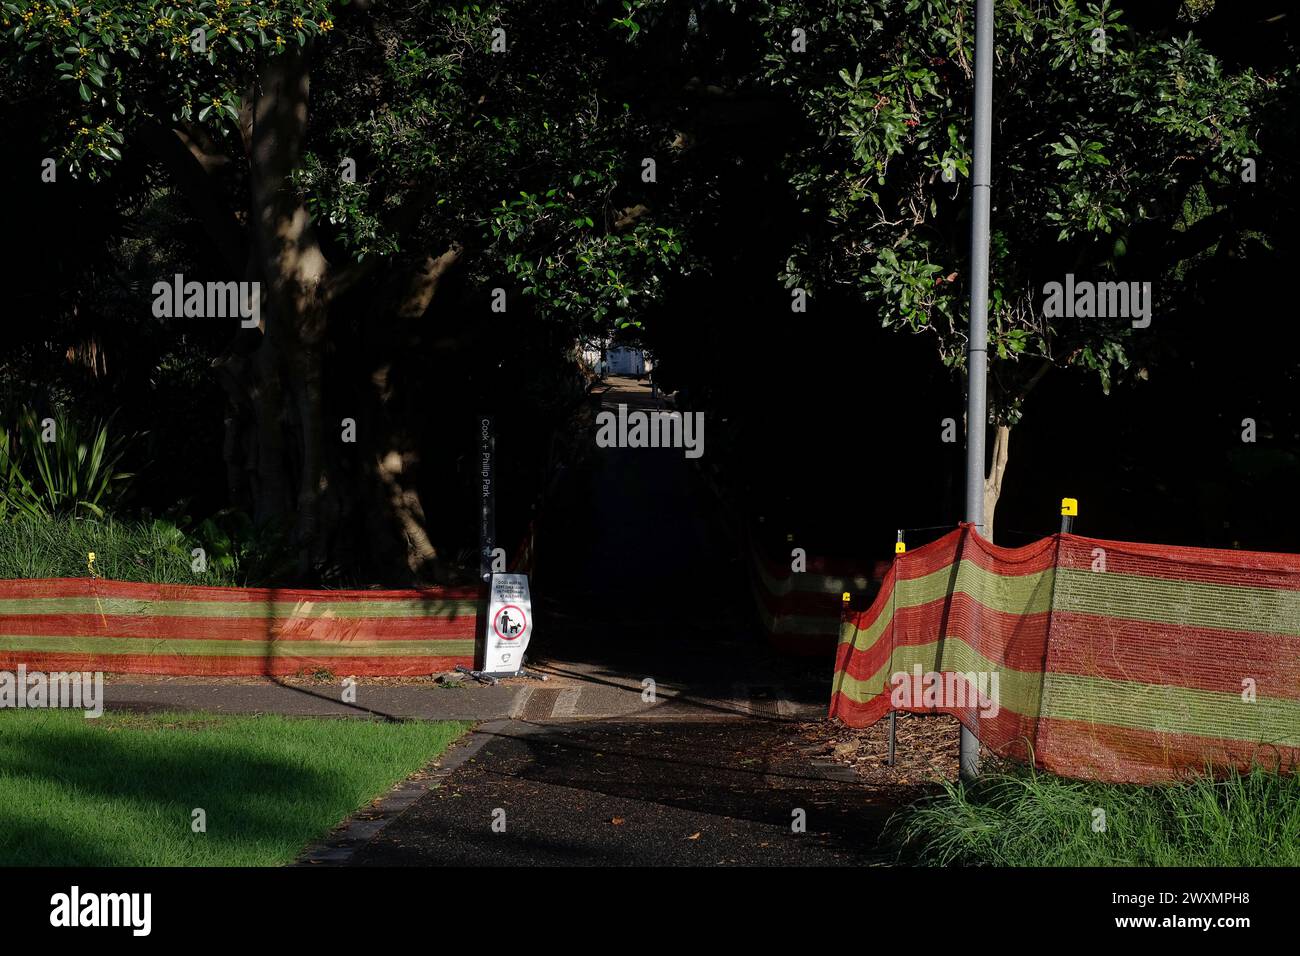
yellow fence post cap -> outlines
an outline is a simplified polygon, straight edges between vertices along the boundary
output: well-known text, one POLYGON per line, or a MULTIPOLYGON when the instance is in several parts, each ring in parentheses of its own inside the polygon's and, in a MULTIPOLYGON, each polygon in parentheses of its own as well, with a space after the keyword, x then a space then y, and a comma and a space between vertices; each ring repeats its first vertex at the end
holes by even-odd
POLYGON ((1078 516, 1078 499, 1066 497, 1061 499, 1061 516, 1078 516))
POLYGON ((896 541, 894 548, 894 554, 899 555, 906 553, 906 544, 902 541, 896 541))
POLYGON ((846 591, 842 595, 842 602, 847 603, 851 600, 850 592, 846 591))

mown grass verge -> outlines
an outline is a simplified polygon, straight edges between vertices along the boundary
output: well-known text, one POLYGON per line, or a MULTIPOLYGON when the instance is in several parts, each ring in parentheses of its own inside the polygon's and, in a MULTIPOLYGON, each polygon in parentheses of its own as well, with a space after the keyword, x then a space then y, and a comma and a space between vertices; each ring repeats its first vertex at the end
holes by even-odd
POLYGON ((186 714, 107 713, 95 720, 67 710, 0 711, 0 866, 252 866, 285 864, 346 817, 439 755, 470 727, 464 722, 384 722, 368 720, 186 714), (194 832, 195 810, 203 810, 207 832, 194 832))

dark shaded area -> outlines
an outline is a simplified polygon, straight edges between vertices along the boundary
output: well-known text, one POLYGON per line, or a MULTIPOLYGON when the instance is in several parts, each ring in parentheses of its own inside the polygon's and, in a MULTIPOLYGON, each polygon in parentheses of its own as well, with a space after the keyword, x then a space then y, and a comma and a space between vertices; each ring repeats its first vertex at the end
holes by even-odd
POLYGON ((860 865, 886 862, 876 840, 889 810, 854 781, 817 774, 789 743, 784 725, 732 721, 620 723, 542 728, 516 723, 492 738, 474 760, 385 829, 350 861, 354 865, 590 865, 623 866, 686 865, 860 865), (792 833, 793 811, 805 810, 807 833, 792 833), (493 832, 493 813, 505 810, 505 832, 493 832))
MULTIPOLYGON (((792 700, 826 702, 830 672, 823 661, 784 660, 768 648, 749 589, 750 571, 743 549, 722 520, 719 504, 680 448, 597 448, 549 504, 539 541, 540 564, 532 586, 538 627, 528 657, 555 667, 581 664, 588 679, 645 678, 684 689, 688 695, 729 697, 735 683, 783 684, 792 700)), ((662 407, 646 387, 614 378, 614 386, 599 394, 599 411, 615 413, 622 403, 632 412, 662 407)), ((714 434, 706 421, 702 462, 709 461, 714 434)))

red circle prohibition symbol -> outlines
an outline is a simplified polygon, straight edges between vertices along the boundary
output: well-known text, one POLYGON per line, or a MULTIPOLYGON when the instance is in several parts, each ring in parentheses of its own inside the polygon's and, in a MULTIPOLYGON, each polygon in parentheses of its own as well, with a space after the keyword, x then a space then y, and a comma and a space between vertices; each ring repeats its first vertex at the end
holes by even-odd
POLYGON ((517 640, 527 626, 527 619, 522 609, 515 605, 506 605, 499 610, 493 620, 493 626, 494 630, 499 637, 504 640, 511 641, 517 640), (521 623, 518 632, 512 635, 503 634, 500 628, 499 623, 502 616, 505 612, 512 609, 518 612, 521 623))

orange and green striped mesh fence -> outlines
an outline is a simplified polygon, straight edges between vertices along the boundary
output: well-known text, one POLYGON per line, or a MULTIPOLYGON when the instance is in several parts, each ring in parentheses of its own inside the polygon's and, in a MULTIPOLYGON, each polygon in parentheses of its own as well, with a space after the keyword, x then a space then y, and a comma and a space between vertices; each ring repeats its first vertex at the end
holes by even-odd
POLYGON ((109 581, 95 578, 0 580, 0 669, 100 671, 181 675, 284 675, 321 670, 357 676, 416 676, 473 664, 478 588, 389 591, 338 591, 205 587, 109 581))
POLYGON ((1159 546, 1092 539, 1063 533, 1015 550, 994 546, 966 525, 894 560, 870 609, 848 613, 842 623, 829 713, 852 726, 868 726, 891 710, 954 715, 994 752, 1062 775, 1103 781, 1149 783, 1176 779, 1186 773, 1257 765, 1287 771, 1300 764, 1300 556, 1159 546))

